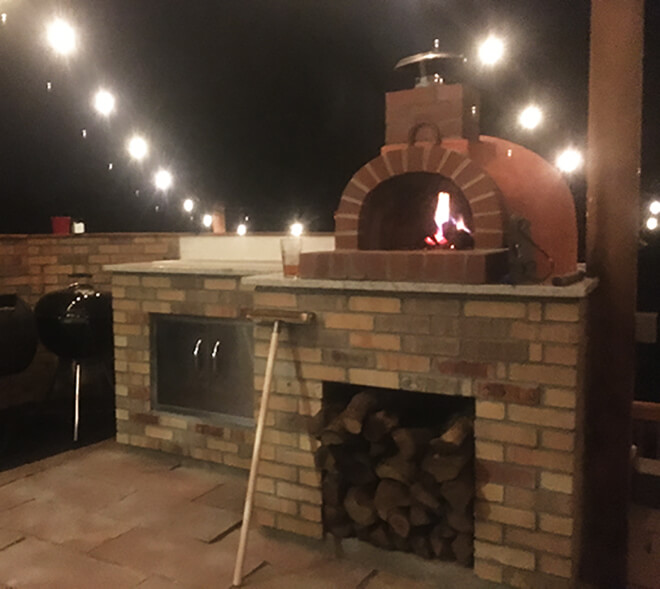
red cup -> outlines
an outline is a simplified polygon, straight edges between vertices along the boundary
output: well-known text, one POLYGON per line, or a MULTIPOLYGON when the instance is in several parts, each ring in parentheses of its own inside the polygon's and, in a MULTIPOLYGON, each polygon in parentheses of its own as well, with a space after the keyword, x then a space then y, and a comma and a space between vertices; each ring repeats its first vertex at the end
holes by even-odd
POLYGON ((65 216, 55 216, 51 217, 52 231, 53 234, 69 234, 71 229, 71 217, 65 216))

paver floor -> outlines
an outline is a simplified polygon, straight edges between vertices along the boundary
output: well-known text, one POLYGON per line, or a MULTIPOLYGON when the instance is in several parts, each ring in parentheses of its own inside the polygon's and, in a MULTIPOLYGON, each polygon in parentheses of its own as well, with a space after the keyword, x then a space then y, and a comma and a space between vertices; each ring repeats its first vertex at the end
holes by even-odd
MULTIPOLYGON (((0 589, 12 588, 113 589, 228 589, 231 584, 247 474, 153 452, 130 448, 107 441, 0 473, 0 589)), ((339 556, 331 542, 315 542, 256 529, 251 531, 245 566, 245 588, 261 589, 484 589, 495 586, 476 579, 472 572, 456 565, 424 561, 415 556, 385 552, 356 541, 345 541, 339 556)))

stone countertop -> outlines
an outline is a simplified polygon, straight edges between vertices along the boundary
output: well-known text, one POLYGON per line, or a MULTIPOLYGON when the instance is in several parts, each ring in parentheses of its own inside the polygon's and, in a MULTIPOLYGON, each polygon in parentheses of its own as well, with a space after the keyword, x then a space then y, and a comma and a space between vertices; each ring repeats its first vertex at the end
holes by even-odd
POLYGON ((579 282, 565 287, 560 287, 544 284, 520 285, 490 284, 476 285, 445 283, 402 282, 314 279, 286 278, 280 273, 245 276, 241 282, 247 286, 279 289, 305 289, 317 291, 361 291, 387 293, 463 294, 468 295, 513 297, 576 299, 587 297, 597 286, 597 279, 586 278, 579 282))
POLYGON ((102 266, 105 271, 116 273, 177 274, 187 274, 217 276, 248 276, 258 274, 269 274, 281 268, 281 262, 259 261, 243 262, 216 260, 204 260, 178 259, 176 260, 163 260, 159 261, 117 264, 102 266))

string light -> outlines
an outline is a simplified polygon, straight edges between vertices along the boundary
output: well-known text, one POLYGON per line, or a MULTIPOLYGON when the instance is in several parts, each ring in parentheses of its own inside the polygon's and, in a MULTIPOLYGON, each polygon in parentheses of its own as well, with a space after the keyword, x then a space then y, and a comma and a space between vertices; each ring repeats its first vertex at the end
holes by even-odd
POLYGON ((241 236, 245 236, 247 233, 247 225, 244 223, 240 223, 237 227, 236 231, 237 235, 241 236))
POLYGON ((74 52, 77 44, 75 30, 65 21, 61 19, 57 19, 47 26, 47 39, 52 49, 58 54, 65 56, 74 52))
POLYGON ((202 223, 204 227, 209 228, 212 226, 213 219, 212 215, 207 213, 203 215, 202 219, 202 223))
POLYGON ((573 148, 568 148, 561 152, 557 158, 556 163, 557 168, 561 171, 569 174, 578 170, 583 165, 583 156, 579 151, 573 148))
POLYGON ((8 16, 7 13, 3 13, 1 14, 0 15, 0 20, 3 25, 6 24, 8 16))
POLYGON ((660 214, 660 201, 655 200, 650 203, 649 208, 651 214, 656 215, 660 214))
POLYGON ((115 97, 109 92, 105 90, 101 89, 95 94, 93 102, 95 108, 97 112, 103 116, 109 116, 115 109, 115 97))
POLYGON ((540 125, 543 120, 543 113, 539 107, 534 105, 530 105, 521 112, 519 116, 519 123, 525 130, 534 130, 540 125))
POLYGON ((492 66, 502 60, 505 50, 504 42, 499 38, 491 35, 481 43, 478 49, 478 55, 481 63, 487 66, 492 66))
POLYGON ((81 131, 81 135, 83 139, 87 138, 87 131, 86 129, 82 129, 81 131))
POLYGON ((190 198, 188 198, 183 201, 183 207, 184 211, 189 213, 193 211, 194 209, 194 201, 190 198))
POLYGON ((162 191, 166 191, 171 188, 173 183, 173 179, 172 174, 168 171, 161 168, 155 173, 154 178, 154 183, 157 189, 162 191))
POLYGON ((48 92, 51 92, 52 88, 52 84, 49 80, 46 84, 46 88, 48 92))
POLYGON ((145 158, 148 153, 148 145, 144 138, 140 136, 133 136, 128 142, 128 152, 132 158, 139 161, 145 158))
POLYGON ((290 226, 289 230, 291 235, 295 237, 299 237, 303 234, 304 230, 304 226, 299 222, 295 222, 290 225, 290 226))
POLYGON ((647 229, 653 231, 657 229, 658 225, 658 219, 655 217, 651 217, 647 219, 646 224, 647 229))

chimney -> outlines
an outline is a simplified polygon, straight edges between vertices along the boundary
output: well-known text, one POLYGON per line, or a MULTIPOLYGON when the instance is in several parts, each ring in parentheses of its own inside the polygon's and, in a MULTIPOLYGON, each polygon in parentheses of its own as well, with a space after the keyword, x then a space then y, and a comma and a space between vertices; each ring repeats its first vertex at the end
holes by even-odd
POLYGON ((420 68, 415 88, 386 93, 386 130, 385 145, 408 143, 414 140, 435 142, 444 138, 462 138, 477 142, 479 135, 480 100, 478 92, 470 86, 460 83, 447 83, 447 73, 455 74, 465 60, 461 55, 439 52, 438 47, 439 43, 436 38, 433 51, 415 54, 397 62, 396 69, 420 68), (410 137, 412 129, 415 137, 410 137))

